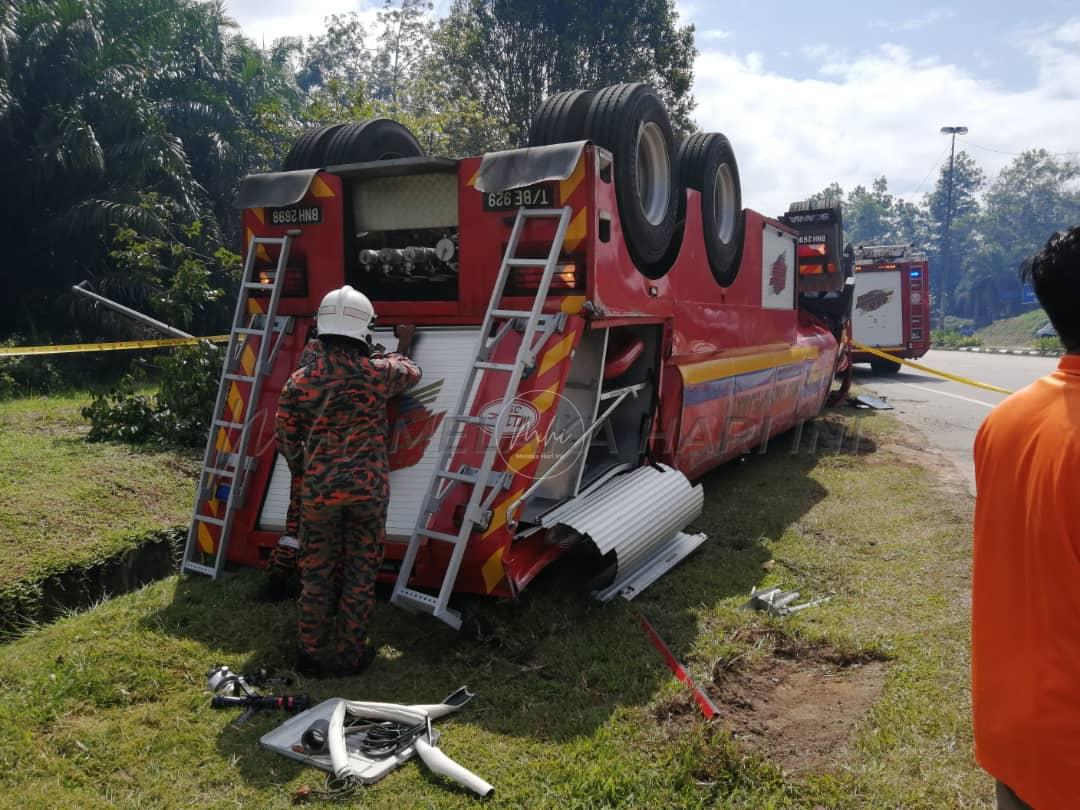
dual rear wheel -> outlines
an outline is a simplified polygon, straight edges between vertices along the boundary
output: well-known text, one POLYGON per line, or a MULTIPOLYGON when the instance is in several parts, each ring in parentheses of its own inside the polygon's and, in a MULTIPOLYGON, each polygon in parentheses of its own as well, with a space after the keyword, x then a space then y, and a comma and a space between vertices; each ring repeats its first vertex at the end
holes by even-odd
POLYGON ((284 161, 283 171, 318 168, 333 165, 423 156, 424 152, 414 135, 403 125, 390 119, 376 118, 364 122, 332 124, 314 127, 304 132, 293 145, 284 161))
POLYGON ((699 191, 706 252, 716 282, 726 287, 735 279, 742 253, 743 221, 738 167, 729 141, 719 133, 700 133, 692 136, 676 148, 671 122, 660 98, 650 86, 638 82, 609 86, 598 91, 578 90, 557 93, 544 101, 534 115, 529 134, 530 147, 587 139, 613 153, 617 202, 625 241, 630 255, 641 272, 654 279, 665 274, 679 254, 685 217, 685 187, 699 191))

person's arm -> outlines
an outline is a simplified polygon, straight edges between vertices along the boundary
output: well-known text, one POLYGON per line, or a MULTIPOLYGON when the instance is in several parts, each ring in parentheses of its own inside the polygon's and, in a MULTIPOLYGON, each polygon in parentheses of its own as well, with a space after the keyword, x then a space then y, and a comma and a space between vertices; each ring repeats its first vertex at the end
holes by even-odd
POLYGON ((410 356, 412 347, 412 343, 415 335, 415 326, 411 324, 399 324, 394 328, 394 333, 398 340, 398 344, 395 352, 406 357, 410 356))
POLYGON ((387 398, 391 398, 409 389, 421 379, 422 373, 418 365, 402 354, 393 352, 386 355, 383 359, 386 365, 385 377, 387 389, 387 398))
POLYGON ((305 418, 295 376, 287 380, 279 397, 276 419, 276 432, 278 449, 286 459, 291 473, 295 476, 302 476, 305 463, 304 452, 308 429, 305 418))
POLYGON ((298 368, 304 368, 317 360, 323 353, 323 348, 322 344, 316 337, 306 342, 299 360, 298 368))

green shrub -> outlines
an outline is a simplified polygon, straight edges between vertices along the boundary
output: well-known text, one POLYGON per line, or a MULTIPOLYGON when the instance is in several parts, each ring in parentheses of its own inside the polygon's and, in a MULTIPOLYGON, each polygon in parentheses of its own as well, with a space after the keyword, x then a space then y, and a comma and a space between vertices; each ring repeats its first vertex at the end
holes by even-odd
POLYGON ((1055 337, 1037 337, 1034 341, 1034 348, 1043 353, 1058 353, 1062 351, 1063 347, 1059 339, 1055 337))
POLYGON ((934 330, 931 335, 932 341, 932 345, 939 348, 948 348, 977 347, 982 345, 981 339, 973 335, 964 335, 955 330, 934 330))
POLYGON ((205 441, 216 396, 222 360, 222 349, 208 342, 195 345, 179 347, 160 361, 161 379, 159 392, 152 397, 133 391, 136 380, 128 375, 113 392, 95 396, 91 404, 82 410, 82 414, 91 424, 88 441, 118 440, 134 443, 152 442, 196 447, 205 441))
MULTIPOLYGON (((49 356, 26 356, 4 357, 0 358, 0 400, 35 393, 52 393, 68 386, 58 362, 49 356)), ((11 347, 28 345, 29 341, 17 335, 0 342, 1 347, 11 347)))

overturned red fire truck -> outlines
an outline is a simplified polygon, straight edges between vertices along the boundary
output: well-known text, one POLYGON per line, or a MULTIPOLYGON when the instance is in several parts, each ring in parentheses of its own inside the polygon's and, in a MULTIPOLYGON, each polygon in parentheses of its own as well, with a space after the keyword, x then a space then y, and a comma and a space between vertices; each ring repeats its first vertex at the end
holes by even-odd
POLYGON ((284 532, 290 473, 273 445, 276 397, 313 331, 317 306, 325 293, 347 283, 371 297, 380 325, 377 341, 392 350, 398 323, 417 327, 411 354, 423 369, 423 381, 390 407, 391 497, 383 578, 395 583, 392 602, 459 626, 461 617, 448 604, 454 591, 512 597, 577 542, 592 542, 618 566, 600 598, 637 593, 706 539, 682 532, 702 510, 702 490, 692 479, 822 411, 833 382, 849 372, 850 273, 830 272, 801 290, 798 238, 817 244, 834 270, 843 266, 839 210, 796 206, 781 221, 742 208, 737 165, 729 141, 721 134, 695 134, 676 148, 666 111, 650 87, 631 84, 553 95, 535 113, 527 147, 462 159, 427 157, 405 127, 386 119, 312 129, 297 141, 282 172, 247 177, 238 194, 247 241, 245 271, 183 564, 185 571, 217 576, 226 560, 261 566, 284 532))

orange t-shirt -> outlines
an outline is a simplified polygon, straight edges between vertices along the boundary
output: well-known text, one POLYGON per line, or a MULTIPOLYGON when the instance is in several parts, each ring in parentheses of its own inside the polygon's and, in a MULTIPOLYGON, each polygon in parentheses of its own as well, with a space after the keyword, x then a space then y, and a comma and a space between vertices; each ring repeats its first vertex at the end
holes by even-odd
POLYGON ((977 495, 974 530, 972 683, 976 758, 987 771, 1035 808, 1080 808, 1080 355, 1063 356, 1058 369, 1008 398, 991 412, 977 434, 974 449, 977 495))

